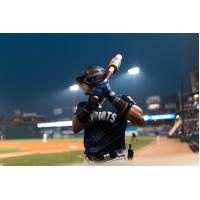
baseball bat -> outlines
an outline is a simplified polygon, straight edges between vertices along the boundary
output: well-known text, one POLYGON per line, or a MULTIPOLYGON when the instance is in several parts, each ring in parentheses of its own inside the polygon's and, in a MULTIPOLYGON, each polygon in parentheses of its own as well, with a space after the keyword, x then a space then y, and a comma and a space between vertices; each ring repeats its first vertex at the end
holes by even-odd
MULTIPOLYGON (((122 59, 122 55, 120 54, 118 54, 114 57, 113 57, 109 65, 108 66, 108 70, 106 75, 104 79, 104 82, 108 82, 108 81, 111 77, 113 74, 117 72, 121 64, 122 59)), ((100 102, 99 103, 99 98, 97 96, 93 96, 91 100, 92 100, 93 103, 98 104, 99 104, 99 108, 103 106, 102 105, 105 100, 105 98, 100 102)))

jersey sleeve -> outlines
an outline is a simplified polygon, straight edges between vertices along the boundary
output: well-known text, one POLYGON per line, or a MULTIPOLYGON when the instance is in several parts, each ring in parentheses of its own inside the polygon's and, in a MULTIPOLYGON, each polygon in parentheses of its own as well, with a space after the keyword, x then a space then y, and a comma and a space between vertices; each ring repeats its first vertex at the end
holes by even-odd
POLYGON ((130 96, 122 95, 122 97, 121 98, 125 101, 133 105, 136 105, 136 103, 130 96))
POLYGON ((86 102, 80 102, 77 106, 74 112, 74 116, 75 115, 80 112, 81 109, 85 106, 86 102))

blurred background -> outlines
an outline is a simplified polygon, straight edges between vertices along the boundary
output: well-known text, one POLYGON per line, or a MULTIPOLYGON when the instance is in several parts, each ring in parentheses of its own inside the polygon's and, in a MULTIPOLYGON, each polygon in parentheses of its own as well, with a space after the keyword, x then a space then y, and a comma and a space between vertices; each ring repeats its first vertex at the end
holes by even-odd
MULTIPOLYGON (((178 139, 179 143, 186 142, 187 146, 194 152, 198 152, 199 148, 199 34, 195 33, 159 34, 143 34, 0 34, 0 154, 5 155, 1 158, 13 157, 8 153, 19 152, 26 152, 15 145, 6 146, 5 142, 9 143, 10 141, 18 139, 42 139, 45 144, 45 138, 52 139, 83 138, 83 132, 75 136, 72 132, 71 121, 72 115, 78 102, 88 100, 83 94, 81 88, 75 81, 75 77, 83 72, 84 68, 90 66, 99 65, 106 68, 112 57, 118 53, 122 54, 123 58, 121 67, 118 73, 112 77, 110 82, 112 90, 119 94, 123 94, 131 96, 144 111, 146 123, 144 127, 132 127, 129 123, 126 134, 129 141, 133 142, 133 135, 146 136, 164 136, 168 138, 174 138, 178 139)), ((71 145, 71 150, 79 150, 76 145, 71 145)), ((54 153, 63 151, 57 149, 54 153)))

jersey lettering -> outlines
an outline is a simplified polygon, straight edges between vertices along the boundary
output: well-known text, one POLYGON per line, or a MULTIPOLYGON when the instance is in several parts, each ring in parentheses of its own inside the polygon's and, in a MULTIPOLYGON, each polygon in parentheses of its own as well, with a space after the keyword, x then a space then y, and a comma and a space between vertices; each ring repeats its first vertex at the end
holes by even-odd
POLYGON ((100 112, 99 115, 101 116, 100 119, 101 120, 105 121, 106 117, 106 112, 104 111, 102 112, 100 112))
POLYGON ((94 111, 96 112, 93 112, 93 116, 94 120, 96 120, 98 116, 98 112, 94 111))
POLYGON ((111 123, 114 123, 116 119, 117 115, 116 113, 113 113, 110 120, 111 123))
POLYGON ((107 112, 107 116, 106 120, 107 122, 112 114, 112 112, 107 112))
POLYGON ((99 121, 104 121, 114 123, 117 117, 117 114, 116 113, 108 112, 105 111, 101 112, 93 111, 90 116, 92 123, 94 120, 99 121))

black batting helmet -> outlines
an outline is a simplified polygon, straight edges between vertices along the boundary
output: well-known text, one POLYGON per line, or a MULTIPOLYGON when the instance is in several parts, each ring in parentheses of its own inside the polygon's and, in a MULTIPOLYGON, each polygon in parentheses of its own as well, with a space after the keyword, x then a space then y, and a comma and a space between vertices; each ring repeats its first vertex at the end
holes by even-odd
POLYGON ((104 79, 106 74, 106 70, 103 68, 99 66, 91 66, 93 67, 88 67, 86 68, 81 76, 76 77, 76 81, 80 84, 86 83, 87 85, 92 86, 98 82, 103 80, 104 79))

